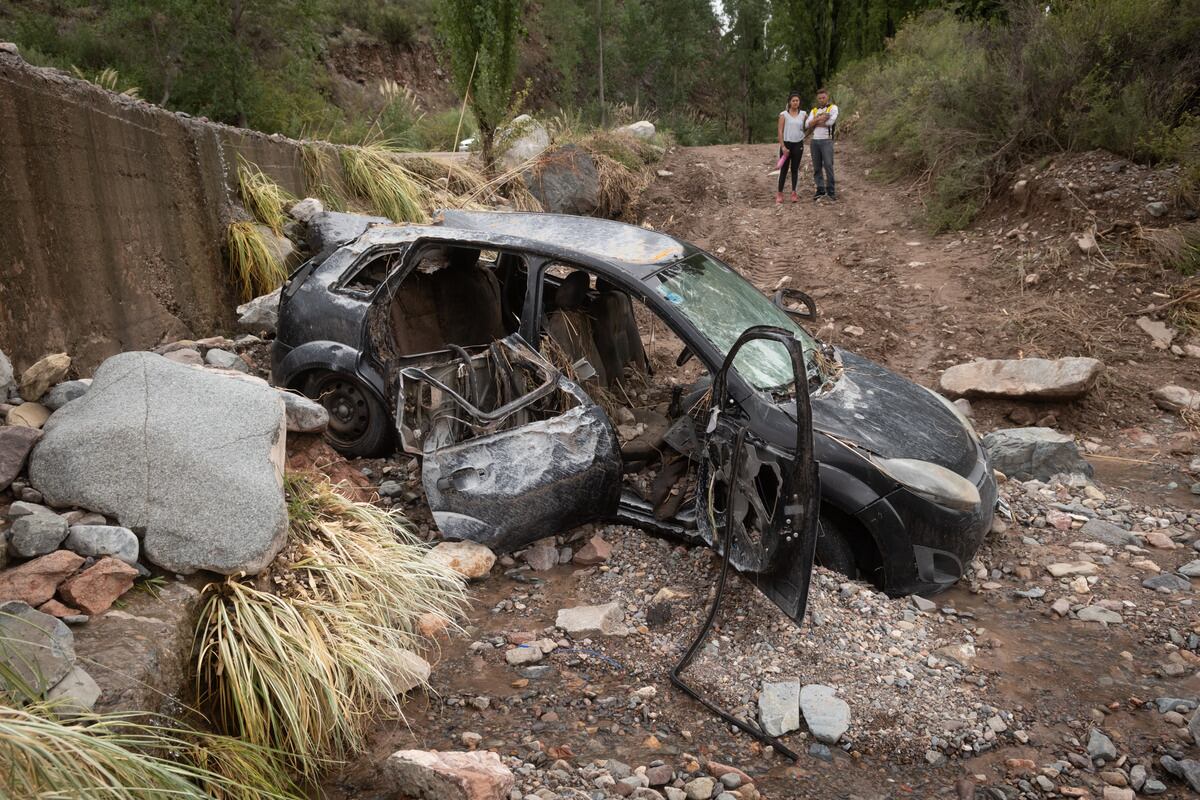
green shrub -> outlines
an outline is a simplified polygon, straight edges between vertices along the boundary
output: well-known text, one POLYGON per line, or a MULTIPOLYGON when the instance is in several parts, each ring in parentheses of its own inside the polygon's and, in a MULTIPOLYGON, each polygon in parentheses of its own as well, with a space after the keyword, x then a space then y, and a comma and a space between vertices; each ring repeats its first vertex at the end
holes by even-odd
POLYGON ((404 7, 393 5, 386 5, 379 10, 376 16, 375 31, 383 41, 394 47, 406 46, 412 43, 416 35, 416 22, 408 11, 404 7))
POLYGON ((465 117, 460 120, 461 109, 454 108, 434 113, 427 113, 416 122, 414 128, 415 139, 420 142, 419 149, 430 151, 440 151, 451 152, 457 149, 456 135, 459 141, 476 135, 474 122, 468 109, 465 117))

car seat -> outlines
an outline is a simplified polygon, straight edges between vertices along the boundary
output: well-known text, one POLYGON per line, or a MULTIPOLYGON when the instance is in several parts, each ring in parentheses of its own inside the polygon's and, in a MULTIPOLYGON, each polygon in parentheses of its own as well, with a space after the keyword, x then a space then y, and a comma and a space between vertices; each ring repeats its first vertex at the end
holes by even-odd
POLYGON ((631 365, 643 373, 647 371, 647 359, 629 296, 606 281, 597 278, 597 296, 590 306, 595 323, 594 327, 597 348, 604 363, 605 371, 610 381, 620 380, 627 365, 631 365))
POLYGON ((603 359, 596 345, 595 329, 592 318, 587 310, 589 279, 587 272, 575 271, 566 277, 554 291, 552 309, 547 316, 547 332, 555 343, 561 348, 572 363, 578 362, 581 358, 588 361, 596 372, 595 379, 601 386, 608 386, 608 377, 603 359))

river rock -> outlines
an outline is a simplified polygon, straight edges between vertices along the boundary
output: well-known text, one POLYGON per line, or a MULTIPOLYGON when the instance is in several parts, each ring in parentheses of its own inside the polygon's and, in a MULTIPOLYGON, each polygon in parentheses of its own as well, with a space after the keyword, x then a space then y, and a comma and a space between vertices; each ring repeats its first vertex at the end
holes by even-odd
POLYGON ((1192 737, 1194 742, 1198 746, 1200 746, 1200 710, 1193 713, 1188 725, 1188 730, 1192 737))
POLYGON ((687 800, 711 800, 714 792, 716 783, 712 777, 702 776, 693 779, 684 784, 684 790, 686 794, 687 800))
POLYGON ((548 571, 559 564, 559 553, 552 540, 548 540, 534 545, 526 550, 523 557, 532 569, 536 571, 548 571))
POLYGON ((2 350, 0 350, 0 402, 4 402, 17 388, 13 368, 10 360, 2 350))
POLYGON ((850 709, 847 703, 834 695, 836 691, 833 687, 817 684, 803 686, 800 693, 799 702, 805 721, 813 735, 822 743, 831 745, 836 743, 848 728, 850 721, 850 709))
POLYGON ((1180 567, 1178 571, 1181 574, 1189 578, 1200 578, 1200 559, 1195 559, 1180 567))
POLYGON ((647 120, 642 120, 619 128, 618 131, 626 133, 636 138, 644 140, 650 140, 655 136, 656 130, 654 124, 647 120))
POLYGON ((1046 569, 1053 577, 1057 578, 1067 576, 1091 576, 1100 574, 1100 569, 1095 563, 1083 561, 1077 562, 1058 562, 1047 565, 1046 569))
POLYGON ((0 686, 21 694, 21 688, 28 688, 38 695, 42 695, 62 680, 71 671, 76 659, 71 632, 61 620, 38 611, 23 602, 12 601, 0 604, 0 662, 4 663, 6 670, 0 670, 0 686), (18 682, 16 686, 9 686, 3 675, 10 670, 18 682))
POLYGON ((1188 410, 1200 410, 1200 393, 1178 385, 1168 384, 1154 390, 1151 394, 1152 399, 1158 407, 1168 411, 1177 412, 1188 410))
POLYGON ((1142 586, 1147 589, 1169 593, 1191 591, 1191 585, 1189 580, 1173 573, 1163 573, 1142 580, 1142 586))
POLYGON ((66 676, 48 691, 46 699, 56 704, 54 711, 60 715, 76 715, 85 714, 92 711, 101 693, 100 688, 92 677, 82 668, 76 664, 66 676))
POLYGON ((139 552, 139 540, 131 530, 120 526, 98 525, 72 525, 69 530, 64 546, 69 550, 83 556, 92 557, 112 556, 131 565, 137 563, 139 552))
POLYGON ((418 688, 428 682, 431 674, 431 667, 427 660, 415 653, 407 650, 401 650, 396 654, 397 658, 390 675, 390 685, 393 692, 399 696, 418 688))
POLYGON ((288 210, 287 214, 297 221, 306 224, 317 214, 321 213, 325 210, 323 203, 320 199, 312 197, 307 197, 293 204, 288 210))
POLYGON ((298 433, 320 433, 325 431, 329 422, 329 413, 321 404, 305 396, 289 391, 279 390, 279 394, 284 403, 288 431, 298 433))
POLYGON ((507 172, 515 169, 538 156, 550 146, 550 137, 545 127, 528 115, 522 114, 513 119, 511 123, 499 132, 499 138, 505 148, 499 159, 507 172))
POLYGON ((555 625, 570 634, 584 636, 591 634, 622 635, 626 632, 623 623, 624 615, 619 604, 614 602, 603 604, 559 609, 555 625))
POLYGON ((586 150, 574 144, 568 144, 545 154, 529 169, 522 174, 522 179, 546 212, 580 215, 585 217, 600 208, 600 181, 594 160, 586 150))
POLYGON ((529 644, 511 648, 505 652, 505 662, 512 666, 522 666, 537 663, 544 659, 544 653, 540 647, 535 644, 529 644))
POLYGON ((1094 760, 1103 759, 1107 762, 1111 762, 1115 760, 1117 756, 1117 752, 1115 746, 1109 737, 1096 727, 1090 729, 1087 745, 1088 756, 1094 760))
POLYGON ((1115 612, 1097 605, 1092 605, 1081 609, 1077 614, 1078 619, 1083 621, 1098 622, 1107 626, 1109 624, 1119 624, 1123 622, 1122 616, 1115 612))
POLYGON ((43 435, 41 429, 23 426, 2 426, 0 430, 0 491, 7 489, 24 468, 29 453, 34 445, 43 435))
POLYGON ((403 793, 422 800, 507 800, 508 793, 515 783, 515 778, 496 753, 488 751, 452 751, 448 752, 409 750, 402 750, 389 755, 384 767, 394 786, 400 787, 403 793))
POLYGON ((54 552, 68 535, 68 525, 65 519, 53 513, 24 515, 14 521, 9 532, 9 550, 12 555, 23 558, 30 558, 54 552))
POLYGON ((267 294, 257 297, 237 307, 239 329, 245 332, 257 334, 264 332, 273 336, 276 332, 278 321, 278 311, 282 289, 277 289, 267 294))
POLYGON ((91 379, 80 379, 61 382, 50 389, 41 400, 42 404, 52 412, 57 410, 69 402, 82 396, 87 392, 91 384, 91 379))
POLYGON ((1001 397, 1005 398, 1069 400, 1081 397, 1091 389, 1104 370, 1104 364, 1097 359, 1084 357, 1066 357, 1053 360, 1038 358, 1007 360, 985 360, 956 365, 943 372, 939 384, 942 392, 951 397, 1001 397))
POLYGON ((167 570, 187 574, 203 569, 224 574, 257 574, 275 557, 287 534, 287 510, 281 485, 286 435, 283 403, 270 387, 176 364, 149 352, 128 352, 111 357, 97 369, 92 390, 55 413, 30 459, 30 482, 54 507, 79 506, 116 518, 123 527, 142 531, 142 556, 167 570))
POLYGON ((985 435, 982 440, 993 467, 1011 478, 1022 480, 1038 479, 1046 480, 1059 473, 1072 474, 1078 473, 1090 477, 1093 473, 1093 468, 1081 455, 1072 437, 1044 427, 1001 429, 985 435))
POLYGON ((97 616, 111 607, 112 603, 131 588, 139 573, 137 569, 114 557, 105 556, 88 568, 64 582, 59 588, 59 593, 65 602, 91 616, 97 616))
POLYGON ((612 553, 612 545, 605 540, 601 535, 597 534, 591 537, 586 544, 575 553, 573 559, 574 563, 583 566, 594 566, 608 561, 612 553))
POLYGON ((758 699, 760 719, 763 731, 769 735, 777 737, 798 729, 800 725, 800 695, 801 687, 798 681, 764 683, 758 699))
POLYGON ((84 558, 66 550, 59 550, 54 552, 0 572, 0 601, 20 601, 33 606, 39 606, 51 599, 59 585, 78 570, 84 562, 84 558))
POLYGON ((1200 761, 1193 759, 1177 759, 1165 754, 1160 760, 1163 769, 1173 776, 1185 782, 1195 792, 1200 792, 1200 761))
POLYGON ((1138 327, 1152 339, 1153 346, 1158 349, 1167 349, 1175 338, 1177 332, 1165 323, 1142 316, 1137 319, 1136 323, 1138 327))
POLYGON ((6 421, 9 426, 17 426, 41 429, 49 419, 51 412, 47 407, 35 402, 26 402, 10 409, 6 416, 6 421))
POLYGON ((429 551, 427 558, 449 567, 467 579, 473 580, 485 577, 490 571, 496 560, 495 554, 485 545, 468 541, 459 542, 441 542, 429 551))
POLYGON ((249 373, 249 367, 243 359, 237 354, 217 348, 211 348, 205 353, 204 360, 206 364, 217 368, 249 373))
POLYGON ((1114 547, 1123 547, 1128 544, 1135 544, 1137 538, 1132 532, 1128 531, 1113 523, 1098 519, 1088 519, 1080 529, 1080 533, 1092 539, 1114 547))
POLYGON ((20 396, 26 401, 30 402, 37 401, 54 385, 63 381, 70 369, 71 359, 65 352, 46 356, 33 364, 21 376, 19 387, 20 396))

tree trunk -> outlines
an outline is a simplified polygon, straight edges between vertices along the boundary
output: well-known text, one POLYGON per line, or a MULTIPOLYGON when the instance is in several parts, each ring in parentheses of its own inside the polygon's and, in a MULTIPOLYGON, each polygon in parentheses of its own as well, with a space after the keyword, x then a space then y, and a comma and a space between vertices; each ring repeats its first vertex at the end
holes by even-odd
POLYGON ((603 0, 597 0, 597 14, 599 93, 601 127, 607 127, 607 111, 605 101, 604 53, 603 26, 603 0))

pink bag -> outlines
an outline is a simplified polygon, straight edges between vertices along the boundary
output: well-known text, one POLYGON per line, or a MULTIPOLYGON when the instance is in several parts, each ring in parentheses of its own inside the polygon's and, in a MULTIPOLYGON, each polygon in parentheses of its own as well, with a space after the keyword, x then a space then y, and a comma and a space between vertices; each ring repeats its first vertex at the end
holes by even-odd
POLYGON ((785 151, 780 157, 777 163, 776 168, 781 170, 787 159, 789 154, 785 151))

